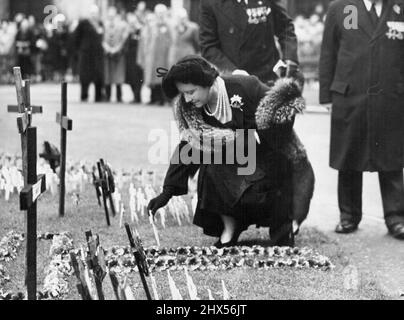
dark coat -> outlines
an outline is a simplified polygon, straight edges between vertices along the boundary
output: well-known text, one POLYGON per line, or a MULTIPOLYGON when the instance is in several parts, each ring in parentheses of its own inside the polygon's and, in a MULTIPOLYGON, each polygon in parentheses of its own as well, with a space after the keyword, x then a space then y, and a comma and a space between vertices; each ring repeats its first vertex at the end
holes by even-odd
POLYGON ((47 64, 52 71, 66 72, 68 65, 69 61, 68 54, 68 43, 69 37, 67 29, 60 32, 58 32, 55 30, 50 38, 48 38, 48 49, 45 54, 44 59, 44 63, 47 64))
POLYGON ((377 28, 372 27, 370 17, 362 0, 337 0, 331 4, 326 21, 320 63, 320 103, 332 103, 331 128, 330 167, 340 170, 371 171, 385 171, 402 170, 404 162, 404 42, 403 38, 391 38, 388 25, 392 21, 399 21, 404 24, 404 0, 393 0, 384 2, 382 15, 379 20, 377 28), (345 29, 344 24, 347 15, 343 10, 349 5, 354 5, 358 10, 358 29, 345 29))
POLYGON ((102 82, 104 74, 104 62, 102 42, 103 38, 103 34, 98 32, 97 31, 89 20, 81 20, 78 25, 75 31, 75 46, 78 50, 79 54, 79 70, 80 82, 84 83, 97 82, 102 82))
POLYGON ((30 29, 23 33, 20 29, 16 34, 15 43, 17 59, 17 63, 21 68, 22 73, 24 77, 29 77, 29 75, 34 75, 35 71, 33 60, 33 56, 35 51, 35 35, 30 29))
MULTIPOLYGON (((270 88, 262 84, 255 76, 229 76, 224 78, 229 99, 236 95, 241 97, 244 104, 241 109, 232 107, 232 120, 226 124, 222 124, 213 117, 208 116, 203 111, 203 119, 205 123, 217 128, 244 129, 257 129, 261 143, 256 145, 256 169, 252 174, 244 175, 237 174, 237 170, 240 166, 235 159, 235 164, 202 164, 195 163, 185 164, 173 157, 164 181, 164 190, 174 195, 186 194, 188 190, 188 178, 194 175, 196 171, 200 169, 198 179, 198 202, 193 222, 204 229, 205 234, 213 236, 219 236, 224 228, 219 215, 224 214, 237 218, 244 229, 253 223, 262 226, 270 226, 276 229, 292 219, 292 203, 291 199, 292 187, 290 162, 287 156, 280 151, 281 147, 289 140, 292 133, 293 120, 261 130, 261 126, 257 127, 257 123, 264 123, 266 119, 257 120, 257 108, 261 100, 270 88)), ((182 141, 177 148, 175 155, 184 148, 191 149, 188 142, 182 141)), ((265 112, 260 113, 265 117, 265 112)), ((227 154, 223 150, 223 155, 227 154)))
POLYGON ((279 53, 276 47, 274 37, 277 36, 283 53, 283 59, 298 62, 297 51, 297 41, 292 21, 284 9, 277 0, 250 0, 247 8, 242 0, 240 4, 233 0, 202 0, 200 10, 200 40, 202 56, 214 64, 223 71, 233 71, 237 69, 246 70, 250 75, 255 75, 263 82, 276 79, 273 68, 279 59, 279 53), (252 8, 259 8, 264 12, 259 23, 253 23, 258 21, 250 20, 246 11, 252 8))
POLYGON ((126 61, 126 83, 137 87, 141 87, 143 80, 143 70, 141 66, 137 62, 138 49, 139 45, 140 35, 141 29, 132 30, 127 40, 126 61))

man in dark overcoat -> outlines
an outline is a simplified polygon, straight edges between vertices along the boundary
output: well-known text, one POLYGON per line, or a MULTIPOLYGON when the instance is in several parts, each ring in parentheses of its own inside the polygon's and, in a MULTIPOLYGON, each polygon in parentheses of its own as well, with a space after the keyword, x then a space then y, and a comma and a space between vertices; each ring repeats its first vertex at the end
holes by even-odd
POLYGON ((101 102, 103 98, 104 64, 104 51, 102 46, 103 32, 104 32, 102 24, 99 17, 99 10, 97 6, 93 5, 90 11, 90 17, 80 21, 75 31, 75 46, 79 53, 79 74, 81 86, 81 101, 88 101, 88 91, 90 83, 94 83, 95 87, 95 102, 101 102))
MULTIPOLYGON (((297 39, 294 29, 293 22, 279 0, 202 0, 200 8, 200 41, 202 56, 215 65, 224 73, 228 72, 241 74, 246 73, 257 76, 263 83, 270 83, 278 78, 278 74, 273 71, 281 58, 286 64, 286 68, 284 76, 297 78, 303 86, 304 79, 298 68, 297 39), (280 49, 276 43, 275 38, 276 36, 280 49)), ((314 174, 310 163, 304 151, 299 154, 301 162, 293 165, 293 215, 295 223, 294 228, 296 234, 299 226, 307 216, 314 187, 314 174)), ((303 151, 304 149, 296 135, 294 134, 296 144, 289 149, 293 153, 299 153, 295 148, 298 143, 303 151)))
POLYGON ((331 4, 326 19, 320 63, 320 103, 332 103, 330 157, 330 166, 339 171, 338 182, 338 197, 340 213, 340 221, 335 230, 339 233, 348 233, 356 230, 362 216, 362 172, 378 172, 385 220, 389 232, 396 238, 404 239, 404 186, 403 181, 404 145, 404 0, 337 0, 331 4))

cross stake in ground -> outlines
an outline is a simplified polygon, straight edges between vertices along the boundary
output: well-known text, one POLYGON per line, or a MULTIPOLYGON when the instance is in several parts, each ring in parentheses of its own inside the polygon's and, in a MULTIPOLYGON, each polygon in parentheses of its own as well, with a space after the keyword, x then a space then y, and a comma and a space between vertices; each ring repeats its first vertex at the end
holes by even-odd
POLYGON ((115 185, 113 175, 111 170, 108 165, 107 166, 104 162, 101 158, 97 165, 99 175, 98 179, 93 171, 93 183, 96 189, 96 193, 99 205, 101 205, 100 199, 101 193, 102 195, 103 202, 107 223, 107 225, 110 226, 109 212, 108 208, 107 201, 109 201, 110 206, 113 216, 117 215, 116 214, 114 203, 113 201, 112 194, 115 190, 115 185))
POLYGON ((152 300, 152 299, 147 283, 145 276, 149 275, 148 265, 147 263, 145 254, 140 240, 139 237, 134 238, 130 227, 128 223, 125 223, 125 226, 129 240, 132 252, 134 255, 138 269, 139 274, 146 294, 148 300, 152 300))
POLYGON ((29 127, 23 135, 26 135, 26 141, 27 149, 24 151, 27 155, 27 183, 20 193, 20 210, 24 210, 27 211, 26 218, 27 234, 26 241, 26 281, 28 296, 28 300, 36 300, 36 288, 37 244, 37 206, 36 202, 38 198, 46 189, 46 184, 45 175, 41 175, 37 176, 36 168, 37 164, 36 139, 36 127, 29 127))
POLYGON ((114 217, 116 216, 116 212, 114 202, 111 194, 115 192, 115 184, 113 174, 111 168, 106 163, 105 164, 103 159, 100 159, 101 168, 102 168, 105 186, 103 190, 103 192, 105 188, 106 194, 107 198, 108 197, 112 213, 114 217))
POLYGON ((99 241, 98 235, 94 238, 91 231, 86 231, 86 236, 89 252, 87 259, 87 264, 88 262, 89 269, 93 271, 94 280, 96 287, 98 298, 100 300, 105 300, 105 298, 102 287, 102 283, 107 273, 106 269, 106 265, 103 248, 100 246, 99 241))
POLYGON ((60 124, 61 131, 60 158, 59 187, 59 216, 62 217, 64 216, 65 202, 65 182, 66 160, 67 131, 72 131, 72 120, 67 117, 67 83, 63 81, 62 86, 62 94, 61 113, 56 113, 56 122, 60 124))
POLYGON ((73 269, 76 276, 78 280, 78 284, 76 286, 83 300, 92 300, 92 298, 88 284, 85 277, 85 268, 83 262, 79 259, 81 258, 77 258, 76 254, 72 252, 70 252, 70 256, 73 269))
POLYGON ((22 160, 24 181, 24 187, 20 193, 20 210, 27 210, 26 219, 26 275, 25 282, 27 289, 28 300, 36 300, 37 288, 36 284, 37 248, 37 209, 36 202, 38 198, 46 189, 45 175, 37 176, 37 144, 36 127, 31 127, 32 117, 32 108, 30 104, 30 87, 27 79, 24 87, 21 76, 21 71, 19 67, 14 67, 14 73, 19 115, 17 118, 17 124, 18 130, 21 136, 22 160))

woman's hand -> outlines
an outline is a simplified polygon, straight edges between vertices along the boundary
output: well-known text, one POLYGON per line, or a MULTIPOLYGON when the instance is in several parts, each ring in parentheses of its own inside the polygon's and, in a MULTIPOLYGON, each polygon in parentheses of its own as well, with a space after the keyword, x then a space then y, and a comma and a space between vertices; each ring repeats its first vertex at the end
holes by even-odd
POLYGON ((171 198, 171 194, 167 193, 168 192, 163 192, 158 196, 150 200, 150 201, 147 208, 148 212, 151 211, 152 215, 154 216, 157 210, 163 207, 168 203, 171 198))

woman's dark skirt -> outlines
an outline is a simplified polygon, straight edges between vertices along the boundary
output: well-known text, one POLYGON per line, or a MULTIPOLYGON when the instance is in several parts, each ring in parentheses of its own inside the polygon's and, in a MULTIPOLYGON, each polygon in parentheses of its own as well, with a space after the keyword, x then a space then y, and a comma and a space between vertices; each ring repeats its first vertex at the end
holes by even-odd
POLYGON ((217 237, 221 235, 224 227, 220 215, 225 215, 233 217, 237 220, 242 230, 246 229, 251 225, 255 224, 259 227, 269 227, 273 230, 279 229, 283 225, 292 221, 292 172, 289 161, 283 155, 277 155, 270 158, 266 157, 266 164, 259 160, 257 163, 257 169, 266 172, 265 176, 254 181, 249 181, 249 177, 245 176, 242 180, 239 176, 221 176, 221 166, 217 167, 214 174, 202 166, 201 169, 198 184, 198 204, 194 218, 194 224, 202 228, 205 235, 217 237), (231 199, 237 199, 235 203, 231 203, 231 199), (241 195, 236 194, 240 189, 242 191, 241 195))

